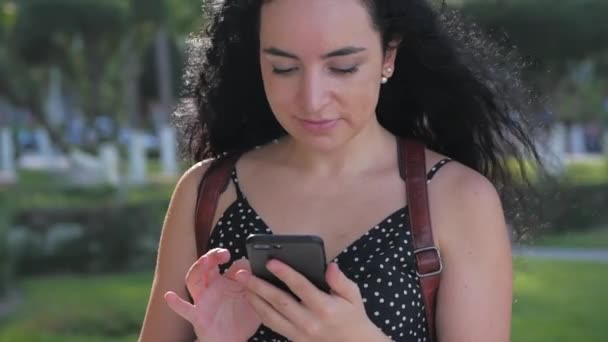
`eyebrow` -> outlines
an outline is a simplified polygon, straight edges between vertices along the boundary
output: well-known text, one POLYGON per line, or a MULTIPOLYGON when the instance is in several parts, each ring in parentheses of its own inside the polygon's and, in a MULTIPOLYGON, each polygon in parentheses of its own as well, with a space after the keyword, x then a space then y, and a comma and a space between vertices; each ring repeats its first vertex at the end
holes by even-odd
MULTIPOLYGON (((366 50, 366 48, 360 47, 348 46, 350 47, 345 47, 322 55, 321 58, 324 59, 328 59, 334 57, 338 57, 350 55, 358 53, 366 50)), ((293 54, 277 48, 275 47, 271 47, 263 50, 266 54, 298 60, 300 59, 297 56, 293 54)))

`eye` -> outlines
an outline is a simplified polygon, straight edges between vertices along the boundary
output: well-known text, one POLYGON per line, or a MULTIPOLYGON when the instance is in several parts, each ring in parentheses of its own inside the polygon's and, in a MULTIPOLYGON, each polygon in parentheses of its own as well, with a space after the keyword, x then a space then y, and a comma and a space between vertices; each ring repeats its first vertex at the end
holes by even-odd
POLYGON ((349 68, 330 68, 331 71, 340 74, 352 74, 358 71, 359 70, 359 66, 357 65, 354 66, 349 68))
POLYGON ((292 73, 292 72, 297 70, 297 68, 296 67, 290 68, 281 68, 273 67, 272 70, 273 73, 279 75, 284 75, 292 73))

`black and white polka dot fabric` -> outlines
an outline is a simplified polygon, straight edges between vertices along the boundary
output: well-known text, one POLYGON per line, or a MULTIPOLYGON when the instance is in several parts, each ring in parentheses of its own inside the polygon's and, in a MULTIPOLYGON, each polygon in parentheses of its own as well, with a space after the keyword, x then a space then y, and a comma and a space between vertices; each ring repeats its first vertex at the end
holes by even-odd
MULTIPOLYGON (((403 207, 390 215, 341 252, 333 261, 338 263, 345 275, 359 285, 368 317, 388 336, 395 341, 428 341, 423 299, 418 278, 416 274, 416 266, 411 238, 408 208, 403 207)), ((222 274, 233 261, 246 256, 245 239, 250 234, 272 234, 271 230, 253 209, 240 189, 235 169, 231 176, 237 190, 237 200, 229 206, 220 218, 209 239, 209 248, 221 247, 230 250, 232 258, 231 262, 220 267, 222 274)), ((262 325, 248 341, 288 341, 287 339, 262 325)), ((441 167, 451 160, 445 159, 434 165, 427 177, 429 182, 441 167)))

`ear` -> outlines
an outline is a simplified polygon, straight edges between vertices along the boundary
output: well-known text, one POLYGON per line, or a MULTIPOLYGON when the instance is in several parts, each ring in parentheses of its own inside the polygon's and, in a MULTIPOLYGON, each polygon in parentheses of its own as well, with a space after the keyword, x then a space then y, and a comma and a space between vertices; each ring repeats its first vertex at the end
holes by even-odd
MULTIPOLYGON (((394 41, 389 42, 388 46, 385 52, 384 60, 383 65, 383 70, 395 70, 395 62, 400 41, 396 40, 392 40, 394 41)), ((390 75, 384 75, 388 77, 392 76, 392 72, 390 75)))

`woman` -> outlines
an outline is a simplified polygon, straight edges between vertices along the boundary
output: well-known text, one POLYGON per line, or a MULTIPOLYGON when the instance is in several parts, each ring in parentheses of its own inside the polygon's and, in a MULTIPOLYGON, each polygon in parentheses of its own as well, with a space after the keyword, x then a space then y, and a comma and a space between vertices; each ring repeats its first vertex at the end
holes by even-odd
POLYGON ((197 105, 185 103, 180 110, 184 118, 196 116, 189 129, 191 151, 197 160, 225 154, 244 152, 236 164, 229 187, 220 197, 209 244, 210 251, 197 261, 194 234, 194 215, 198 185, 209 164, 206 160, 189 169, 177 184, 164 225, 152 292, 141 336, 142 341, 304 341, 426 341, 428 336, 409 234, 404 184, 399 175, 396 137, 414 137, 425 142, 430 183, 428 191, 435 241, 442 251, 444 267, 437 302, 437 335, 439 341, 509 341, 512 292, 512 270, 509 237, 496 186, 507 184, 503 160, 522 147, 535 151, 521 124, 514 120, 508 87, 500 89, 483 77, 482 69, 469 67, 439 23, 434 11, 422 0, 227 0, 208 6, 212 16, 208 44, 201 47, 205 60, 193 60, 197 78, 190 82, 197 105), (245 238, 250 233, 311 234, 322 236, 330 263, 326 277, 332 293, 323 293, 281 262, 270 262, 268 268, 301 297, 301 301, 251 275, 245 255, 245 238), (188 303, 185 282, 195 304, 188 303))

